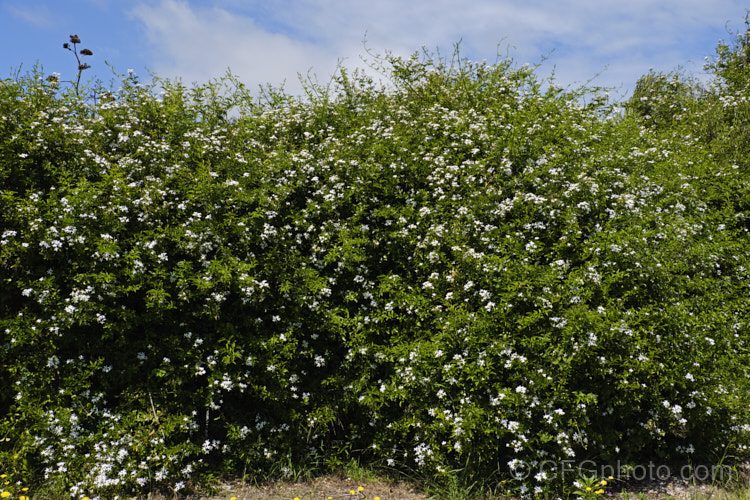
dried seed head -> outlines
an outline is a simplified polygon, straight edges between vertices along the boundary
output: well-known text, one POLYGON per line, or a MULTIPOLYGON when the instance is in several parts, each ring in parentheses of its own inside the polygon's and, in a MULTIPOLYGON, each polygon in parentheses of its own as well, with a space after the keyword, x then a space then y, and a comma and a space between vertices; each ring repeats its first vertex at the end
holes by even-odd
POLYGON ((67 49, 71 49, 70 48, 69 42, 68 44, 67 42, 63 44, 63 48, 67 49))
POLYGON ((83 55, 85 55, 89 56, 93 55, 93 52, 91 50, 87 49, 83 49, 79 52, 83 55))
POLYGON ((70 42, 76 44, 81 42, 80 37, 79 39, 78 35, 70 35, 70 42))
POLYGON ((91 67, 89 64, 85 63, 81 64, 80 64, 78 68, 80 72, 91 67))

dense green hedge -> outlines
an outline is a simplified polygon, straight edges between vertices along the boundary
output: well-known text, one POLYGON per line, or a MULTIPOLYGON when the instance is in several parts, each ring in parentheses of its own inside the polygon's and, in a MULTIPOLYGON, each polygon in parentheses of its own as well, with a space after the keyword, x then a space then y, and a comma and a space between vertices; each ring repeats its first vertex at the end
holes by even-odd
POLYGON ((573 478, 535 470, 539 463, 640 463, 645 460, 700 462, 747 451, 750 263, 748 161, 735 151, 729 114, 747 112, 747 90, 732 88, 733 106, 718 87, 706 89, 659 74, 648 75, 624 112, 596 90, 571 91, 538 82, 531 70, 506 60, 490 66, 466 61, 453 65, 416 57, 379 59, 390 81, 385 88, 358 74, 339 73, 329 89, 311 88, 305 101, 272 92, 255 101, 231 79, 191 88, 169 81, 143 86, 131 75, 116 92, 94 89, 96 100, 82 99, 35 74, 0 83, 0 360, 0 460, 6 470, 76 496, 136 492, 226 473, 258 477, 292 475, 301 468, 332 469, 351 458, 392 469, 526 492, 571 489, 573 478))

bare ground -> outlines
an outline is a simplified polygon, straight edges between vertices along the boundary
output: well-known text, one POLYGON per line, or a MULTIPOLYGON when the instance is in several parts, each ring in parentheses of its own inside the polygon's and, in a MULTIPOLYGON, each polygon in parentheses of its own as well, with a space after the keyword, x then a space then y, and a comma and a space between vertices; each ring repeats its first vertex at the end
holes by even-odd
MULTIPOLYGON (((188 500, 284 500, 373 500, 377 497, 381 500, 440 500, 441 496, 429 496, 416 490, 414 486, 407 483, 378 480, 355 481, 346 477, 335 475, 330 475, 310 481, 302 482, 275 481, 262 486, 256 486, 240 482, 224 482, 211 494, 197 494, 189 497, 152 495, 141 500, 165 500, 171 498, 184 498, 188 500)), ((706 484, 695 484, 674 478, 652 482, 610 484, 608 498, 623 500, 659 500, 663 499, 676 500, 750 500, 750 492, 747 488, 736 491, 728 490, 706 484)), ((508 497, 492 497, 496 500, 514 500, 508 497)))
POLYGON ((229 500, 233 498, 239 500, 373 500, 377 497, 381 500, 427 500, 431 498, 422 493, 417 492, 414 486, 406 483, 383 480, 373 480, 355 481, 351 478, 335 475, 329 475, 310 481, 301 482, 277 481, 258 486, 238 481, 223 482, 210 494, 196 494, 185 497, 177 495, 173 497, 153 494, 140 500, 164 500, 174 498, 183 498, 187 500, 229 500))
POLYGON ((336 476, 326 476, 310 482, 296 483, 280 481, 272 483, 259 487, 238 483, 234 484, 230 483, 221 486, 222 492, 209 497, 200 497, 201 500, 228 500, 235 496, 237 500, 293 500, 297 498, 301 500, 342 500, 346 499, 371 500, 378 496, 382 500, 428 500, 427 496, 417 492, 410 485, 403 483, 391 483, 383 481, 362 482, 356 482, 348 478, 336 476))

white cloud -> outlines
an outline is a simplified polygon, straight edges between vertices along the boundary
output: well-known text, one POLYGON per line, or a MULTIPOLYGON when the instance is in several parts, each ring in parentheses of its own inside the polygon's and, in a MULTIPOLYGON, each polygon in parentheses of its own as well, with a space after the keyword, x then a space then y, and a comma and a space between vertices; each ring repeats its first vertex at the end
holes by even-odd
POLYGON ((248 85, 280 84, 286 78, 288 91, 298 90, 297 73, 305 73, 312 68, 325 75, 334 72, 336 62, 328 53, 311 44, 295 40, 283 34, 267 32, 256 24, 252 18, 234 15, 223 9, 193 9, 186 3, 173 0, 165 0, 156 6, 138 5, 131 13, 142 22, 145 28, 145 34, 152 42, 155 60, 153 70, 160 76, 180 78, 188 84, 196 81, 204 84, 208 79, 223 76, 229 69, 248 85))
POLYGON ((31 5, 28 3, 14 5, 10 4, 4 4, 3 7, 14 17, 22 21, 35 27, 47 29, 55 26, 56 17, 48 7, 37 5, 31 5))
POLYGON ((334 71, 337 60, 344 58, 347 66, 361 65, 358 57, 364 53, 363 37, 373 52, 406 55, 424 46, 450 57, 455 43, 461 40, 461 55, 494 63, 498 51, 502 57, 506 52, 518 62, 538 62, 554 48, 541 73, 548 74, 554 64, 559 83, 584 82, 607 68, 594 84, 632 88, 636 79, 651 67, 668 71, 691 60, 701 63, 705 55, 710 55, 727 21, 737 21, 745 12, 740 0, 664 0, 657 3, 650 0, 572 0, 553 2, 542 0, 410 0, 285 0, 252 5, 240 0, 214 0, 208 8, 178 0, 163 0, 155 5, 141 4, 132 11, 142 24, 157 53, 154 69, 162 76, 182 76, 185 81, 203 81, 223 74, 228 66, 248 84, 279 83, 286 77, 288 91, 299 90, 296 75, 312 69, 324 80, 334 71))

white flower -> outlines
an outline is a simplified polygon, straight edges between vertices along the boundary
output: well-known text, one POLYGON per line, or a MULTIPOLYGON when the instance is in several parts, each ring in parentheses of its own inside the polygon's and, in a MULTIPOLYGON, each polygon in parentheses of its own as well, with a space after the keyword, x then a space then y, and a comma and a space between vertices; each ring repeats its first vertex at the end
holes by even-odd
POLYGON ((497 397, 490 398, 490 405, 495 406, 499 405, 501 400, 505 398, 505 394, 503 393, 499 393, 497 397))
POLYGON ((567 323, 567 319, 559 317, 551 317, 550 320, 552 323, 553 327, 561 329, 565 327, 567 323))
POLYGON ((569 266, 569 263, 565 260, 560 259, 555 261, 551 264, 553 267, 566 268, 569 266))

